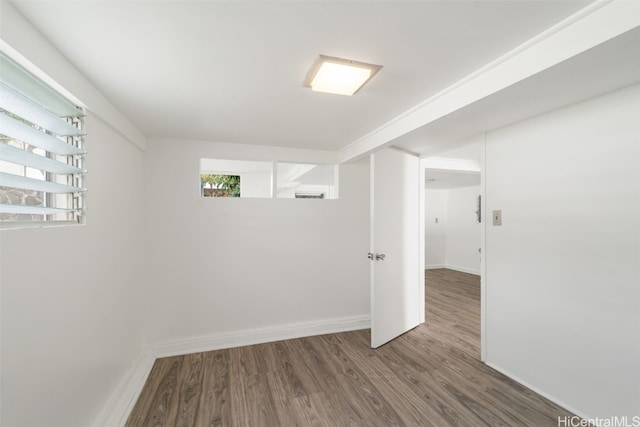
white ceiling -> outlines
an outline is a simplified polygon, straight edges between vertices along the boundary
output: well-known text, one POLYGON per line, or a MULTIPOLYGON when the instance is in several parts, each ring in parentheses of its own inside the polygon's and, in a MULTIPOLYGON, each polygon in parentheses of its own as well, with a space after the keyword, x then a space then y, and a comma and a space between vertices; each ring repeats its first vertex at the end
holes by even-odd
POLYGON ((481 183, 481 177, 479 172, 473 173, 468 173, 447 171, 427 170, 426 171, 426 189, 449 189, 473 186, 479 186, 481 183))
MULTIPOLYGON (((334 150, 344 147, 590 3, 586 1, 543 0, 471 1, 79 1, 31 1, 12 1, 19 12, 48 38, 102 93, 146 135, 334 150), (318 53, 385 66, 371 82, 353 97, 315 93, 301 85, 318 53)), ((406 145, 415 148, 415 142, 405 141, 406 145)))
POLYGON ((480 167, 481 159, 481 145, 479 140, 475 140, 467 143, 462 146, 439 153, 437 157, 441 158, 471 161, 475 163, 480 167))
POLYGON ((474 141, 454 149, 442 152, 437 155, 438 159, 459 160, 467 161, 469 166, 473 165, 476 166, 468 169, 470 170, 456 170, 426 167, 425 171, 426 189, 448 189, 480 185, 481 183, 480 169, 481 157, 481 145, 479 141, 474 141))

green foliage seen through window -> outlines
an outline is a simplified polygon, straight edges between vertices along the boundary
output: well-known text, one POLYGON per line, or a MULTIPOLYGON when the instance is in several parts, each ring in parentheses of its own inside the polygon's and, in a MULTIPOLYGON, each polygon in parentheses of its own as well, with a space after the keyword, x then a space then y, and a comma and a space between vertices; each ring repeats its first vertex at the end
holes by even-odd
POLYGON ((235 175, 201 174, 201 178, 203 193, 204 197, 240 197, 240 176, 235 175))

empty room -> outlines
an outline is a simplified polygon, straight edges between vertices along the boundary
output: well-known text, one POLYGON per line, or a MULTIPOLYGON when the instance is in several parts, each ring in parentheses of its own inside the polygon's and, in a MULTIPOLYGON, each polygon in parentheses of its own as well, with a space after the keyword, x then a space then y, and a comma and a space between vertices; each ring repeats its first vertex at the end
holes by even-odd
POLYGON ((640 426, 640 0, 309 1, 155 0, 0 0, 0 424, 4 427, 263 426, 640 426))

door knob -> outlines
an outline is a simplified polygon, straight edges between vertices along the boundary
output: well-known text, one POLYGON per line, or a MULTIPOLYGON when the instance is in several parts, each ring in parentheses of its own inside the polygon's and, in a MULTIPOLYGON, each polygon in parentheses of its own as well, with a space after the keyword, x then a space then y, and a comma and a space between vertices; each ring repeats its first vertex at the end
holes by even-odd
POLYGON ((384 254, 376 254, 375 257, 376 260, 380 260, 380 261, 384 260, 386 255, 384 254))

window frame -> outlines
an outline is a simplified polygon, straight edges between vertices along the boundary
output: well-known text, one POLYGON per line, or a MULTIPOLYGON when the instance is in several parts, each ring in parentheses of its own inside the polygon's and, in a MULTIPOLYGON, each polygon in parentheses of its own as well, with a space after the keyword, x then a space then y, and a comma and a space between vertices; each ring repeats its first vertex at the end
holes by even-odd
MULTIPOLYGON (((261 199, 298 200, 339 200, 339 174, 340 164, 319 162, 287 160, 260 159, 260 160, 237 157, 230 158, 228 157, 200 157, 199 162, 198 180, 199 184, 199 194, 201 199, 261 199), (212 174, 225 175, 234 175, 241 176, 240 182, 242 182, 242 171, 230 169, 221 170, 214 173, 208 168, 202 167, 205 161, 240 163, 241 162, 270 164, 270 192, 269 196, 253 196, 243 197, 242 194, 238 197, 216 197, 204 196, 202 181, 202 175, 212 174), (323 197, 278 197, 278 168, 279 164, 316 166, 333 168, 333 189, 325 193, 323 197)), ((301 190, 302 193, 312 193, 309 191, 301 190)))
MULTIPOLYGON (((38 215, 37 219, 0 219, 0 229, 33 228, 84 225, 86 221, 86 188, 84 188, 85 134, 85 106, 26 59, 10 49, 3 47, 0 51, 0 59, 4 68, 0 83, 3 93, 12 95, 13 100, 3 101, 0 107, 3 123, 8 126, 0 130, 2 149, 12 151, 18 154, 20 150, 29 153, 0 159, 9 165, 2 171, 10 182, 4 187, 25 193, 29 191, 42 194, 42 202, 37 205, 33 205, 35 209, 52 207, 65 210, 57 213, 36 212, 30 213, 12 212, 11 208, 3 210, 5 215, 38 215), (53 149, 47 149, 24 134, 16 137, 16 123, 32 133, 34 130, 67 148, 68 153, 61 153, 53 149), (29 168, 38 171, 44 179, 35 178, 43 183, 53 183, 68 189, 51 188, 47 190, 29 190, 29 184, 24 183, 29 168), (47 124, 41 123, 38 114, 44 113, 57 120, 53 128, 46 119, 47 124), (20 176, 9 170, 17 167, 21 167, 23 172, 20 176), (59 165, 52 170, 42 162, 59 165), (64 105, 69 115, 60 111, 59 105, 64 105), (20 149, 12 141, 22 142, 20 149), (35 159, 39 167, 30 162, 35 159), (70 131, 59 131, 65 127, 70 131), (29 111, 26 115, 21 111, 29 111), (43 154, 34 153, 36 150, 43 154)), ((1 207, 16 206, 32 206, 27 203, 23 204, 6 203, 1 207)), ((10 193, 2 188, 4 194, 10 193)))

